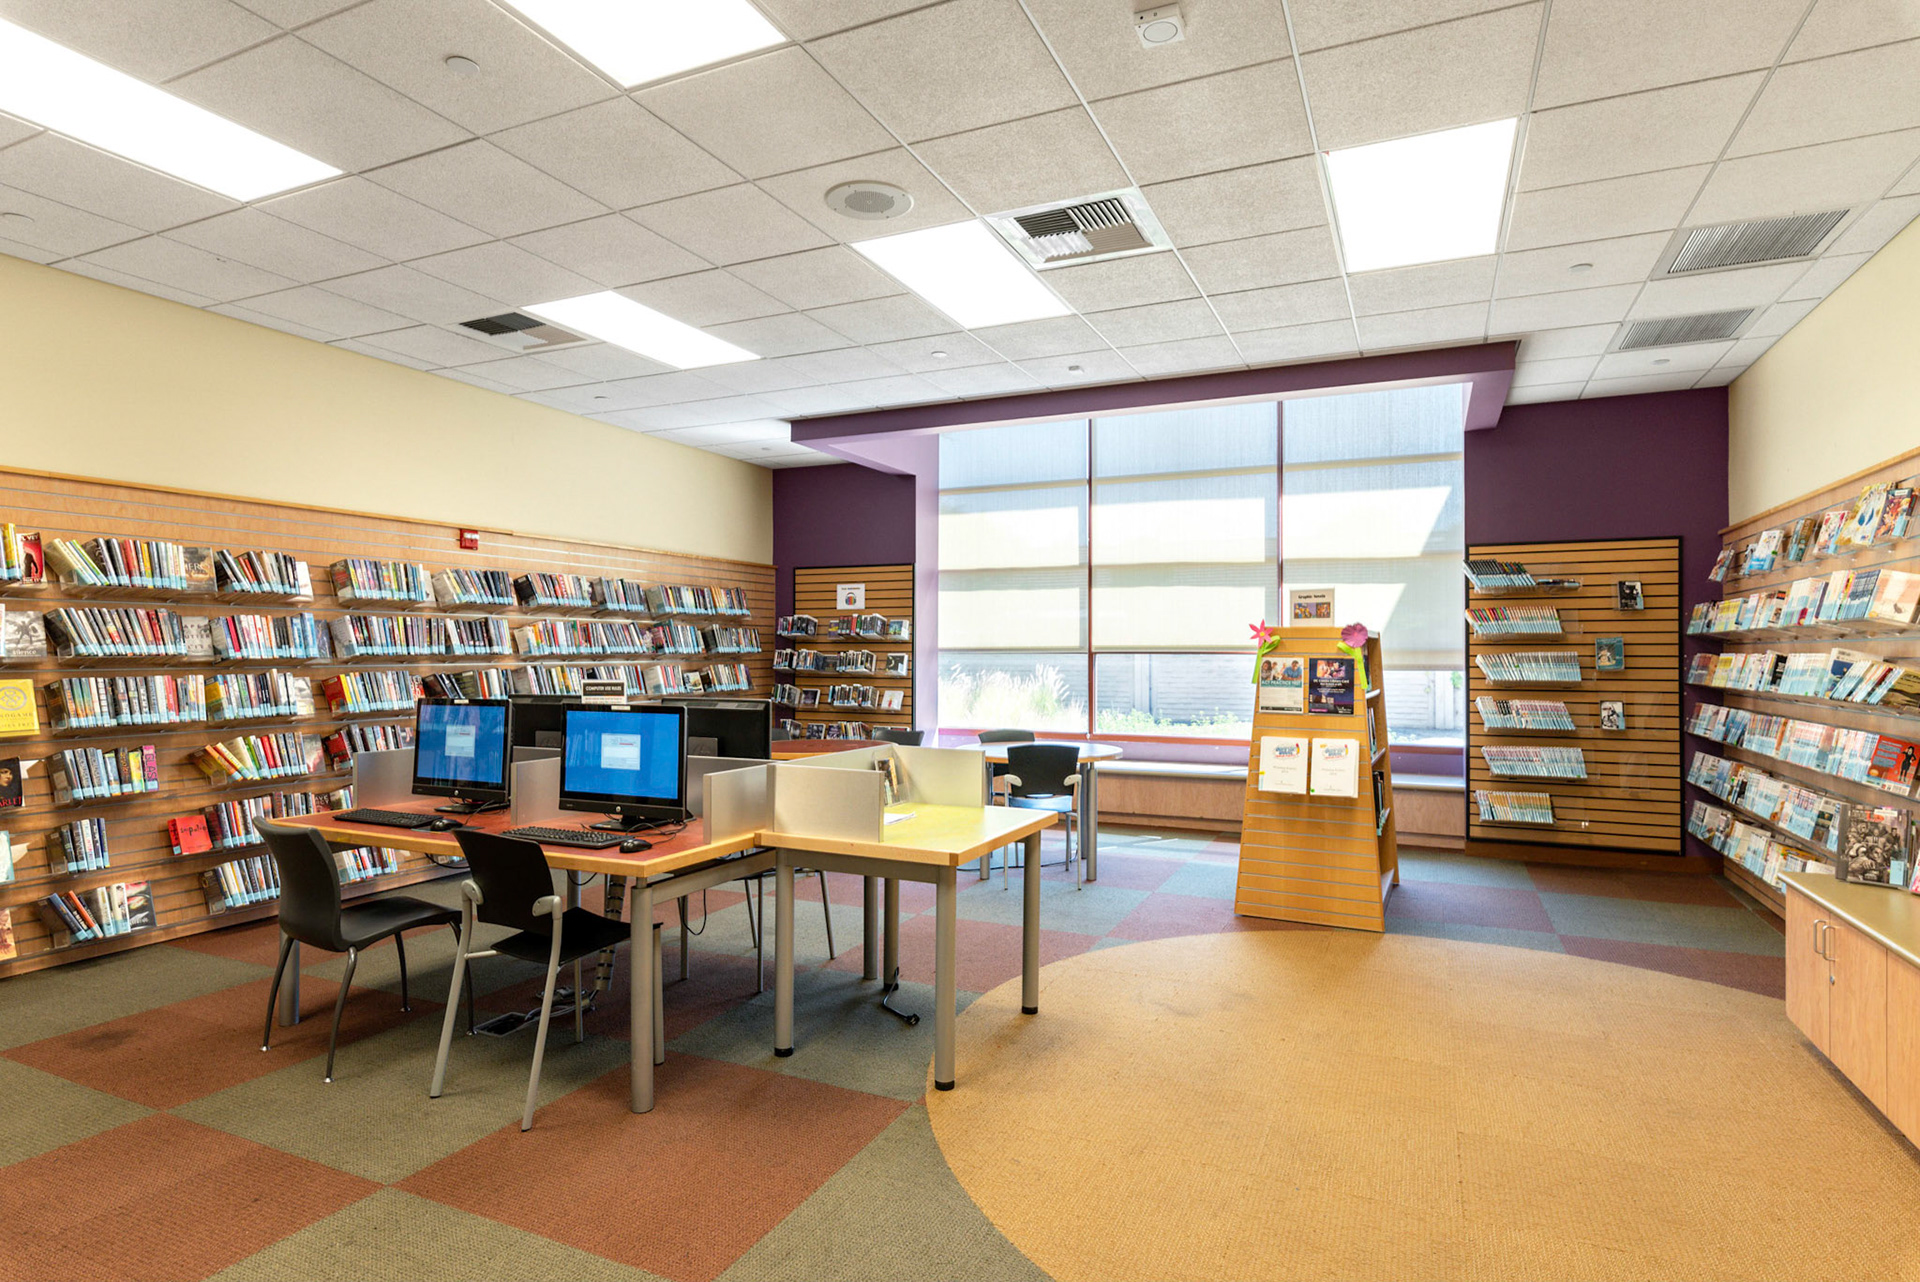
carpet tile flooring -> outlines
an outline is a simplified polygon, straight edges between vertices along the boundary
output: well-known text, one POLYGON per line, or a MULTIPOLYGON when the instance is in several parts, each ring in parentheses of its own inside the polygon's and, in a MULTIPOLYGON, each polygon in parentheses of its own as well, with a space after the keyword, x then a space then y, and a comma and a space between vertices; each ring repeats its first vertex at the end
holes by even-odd
MULTIPOLYGON (((771 991, 757 993, 749 893, 718 889, 690 903, 689 978, 680 979, 678 911, 662 905, 668 1047, 653 1114, 628 1113, 625 960, 574 1044, 570 1020, 554 1023, 534 1130, 518 1130, 533 1035, 456 1038, 444 1098, 426 1098, 453 951, 450 931, 410 934, 411 1012, 401 1010, 397 959, 390 944, 362 955, 341 1031, 335 1083, 321 1083, 327 1025, 344 962, 310 952, 303 959, 300 1023, 258 1048, 276 939, 271 923, 246 926, 0 982, 0 1223, 7 1225, 5 1277, 21 1279, 655 1279, 742 1282, 790 1278, 1044 1278, 992 1225, 948 1170, 922 1104, 932 1049, 933 901, 930 887, 902 886, 900 1007, 929 1014, 911 1028, 876 1004, 876 985, 862 980, 860 879, 835 875, 798 885, 796 1054, 773 1057, 771 991)), ((1528 865, 1407 852, 1388 912, 1389 932, 1564 952, 1781 998, 1784 981, 1780 925, 1717 879, 1528 865)), ((1107 829, 1097 882, 1078 887, 1050 834, 1043 885, 1042 961, 1186 936, 1307 927, 1233 916, 1236 843, 1202 834, 1107 829)), ((1019 974, 1021 894, 995 872, 960 874, 958 976, 961 1006, 1019 974)), ((499 958, 475 965, 480 1017, 538 1005, 537 969, 499 958)), ((1493 1086, 1502 1047, 1530 1030, 1489 1022, 1482 1040, 1493 1086)), ((451 879, 416 892, 454 903, 451 879)), ((1394 1056, 1391 1035, 1352 1054, 1394 1056)), ((1074 1189, 1061 1188, 1057 1214, 1074 1214, 1074 1189)), ((1418 1016, 1418 994, 1391 998, 1418 1016)), ((1603 1037, 1600 1025, 1558 1035, 1603 1037)))

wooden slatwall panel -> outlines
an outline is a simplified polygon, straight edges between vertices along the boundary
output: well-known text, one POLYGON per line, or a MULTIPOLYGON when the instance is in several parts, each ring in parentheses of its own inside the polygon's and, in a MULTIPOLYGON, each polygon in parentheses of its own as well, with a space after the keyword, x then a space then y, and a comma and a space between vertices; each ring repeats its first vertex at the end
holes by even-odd
MULTIPOLYGON (((1724 545, 1744 549, 1764 530, 1789 526, 1799 518, 1851 502, 1865 486, 1891 482, 1912 486, 1920 483, 1920 450, 1914 450, 1723 530, 1724 545)), ((1701 701, 1853 729, 1869 730, 1908 740, 1920 740, 1920 719, 1860 705, 1780 698, 1701 686, 1692 691, 1701 701)), ((1810 575, 1883 566, 1911 573, 1920 572, 1920 536, 1813 563, 1781 566, 1764 574, 1728 578, 1722 588, 1724 598, 1777 588, 1810 575)), ((1920 663, 1920 628, 1856 634, 1840 632, 1844 624, 1828 628, 1824 636, 1758 641, 1725 639, 1725 653, 1772 651, 1778 653, 1825 652, 1838 647, 1889 660, 1910 659, 1920 663)), ((1706 739, 1689 737, 1688 748, 1727 757, 1841 799, 1876 806, 1900 805, 1920 814, 1915 800, 1706 739)), ((1722 865, 1727 876, 1784 917, 1783 893, 1731 858, 1722 865)), ((1781 833, 1784 841, 1806 844, 1781 833)))
POLYGON ((1485 594, 1468 589, 1469 606, 1547 606, 1560 610, 1565 638, 1480 637, 1468 626, 1468 852, 1512 856, 1511 843, 1680 855, 1682 842, 1681 654, 1678 539, 1479 545, 1468 548, 1468 558, 1518 562, 1536 577, 1578 578, 1583 586, 1568 594, 1485 594), (1490 683, 1473 660, 1479 654, 1566 650, 1579 655, 1582 680, 1577 688, 1490 683), (1585 781, 1493 776, 1479 750, 1484 746, 1579 747, 1586 756, 1585 781), (1510 700, 1555 700, 1565 703, 1576 725, 1575 732, 1539 734, 1486 730, 1474 705, 1481 695, 1510 700), (1481 790, 1548 793, 1553 799, 1554 826, 1482 823, 1472 793, 1481 790), (1625 671, 1597 673, 1594 666, 1594 641, 1611 635, 1625 639, 1625 671), (1643 611, 1617 610, 1614 585, 1624 579, 1642 583, 1643 611), (1627 730, 1609 733, 1598 728, 1602 700, 1624 702, 1627 730))
MULTIPOLYGON (((890 619, 914 619, 914 565, 795 568, 793 594, 795 612, 815 616, 824 628, 831 617, 852 613, 879 613, 890 619), (837 608, 836 587, 843 583, 865 583, 867 607, 857 612, 837 608)), ((907 676, 888 676, 884 674, 796 673, 779 675, 801 688, 819 687, 823 703, 813 710, 791 710, 790 717, 803 723, 861 721, 871 726, 912 728, 914 724, 914 686, 911 657, 907 676), (870 685, 880 690, 903 689, 903 711, 829 707, 824 702, 827 689, 835 684, 870 685)), ((850 650, 871 650, 877 657, 892 653, 914 654, 914 640, 832 639, 823 636, 811 639, 779 639, 781 648, 806 648, 832 654, 850 650)))
MULTIPOLYGON (((411 714, 341 718, 327 714, 319 682, 342 669, 458 671, 520 665, 517 655, 414 660, 392 656, 316 662, 249 660, 63 660, 59 658, 0 662, 0 676, 34 680, 42 729, 36 737, 0 740, 0 756, 36 759, 76 746, 107 748, 154 743, 160 763, 160 790, 133 800, 54 808, 44 765, 29 774, 24 807, 0 812, 0 826, 29 846, 12 883, 0 884, 0 907, 11 908, 18 958, 0 964, 0 977, 272 915, 272 903, 210 915, 201 872, 230 859, 265 853, 261 847, 182 858, 172 855, 165 830, 168 818, 197 814, 208 804, 277 792, 328 791, 350 783, 348 771, 231 788, 213 786, 187 758, 195 748, 240 734, 298 730, 324 736, 347 722, 410 725, 411 714), (276 668, 312 679, 318 709, 313 717, 53 733, 42 688, 59 677, 262 671, 276 668), (143 879, 152 883, 159 928, 49 952, 52 940, 32 903, 51 893, 143 879), (107 819, 111 868, 75 875, 50 874, 45 834, 65 822, 96 817, 107 819)), ((314 613, 321 622, 345 613, 395 613, 377 602, 341 604, 332 591, 327 566, 347 556, 423 563, 430 573, 444 567, 552 572, 747 588, 752 617, 716 616, 712 621, 759 628, 762 654, 675 657, 689 669, 722 662, 748 665, 754 692, 768 692, 774 599, 772 566, 485 530, 478 551, 462 551, 453 526, 402 519, 0 469, 0 520, 49 539, 106 536, 160 539, 191 545, 285 552, 309 563, 316 597, 311 604, 182 596, 169 602, 152 593, 72 596, 53 583, 38 591, 0 588, 0 602, 12 608, 47 611, 59 605, 155 605, 187 615, 314 613)), ((398 874, 344 888, 351 895, 446 874, 420 856, 405 855, 398 874)), ((516 626, 535 616, 515 609, 485 611, 516 626)), ((583 657, 540 661, 584 665, 597 661, 583 657)), ((424 605, 407 613, 461 614, 424 605)), ((573 612, 570 617, 635 617, 573 612)))
MULTIPOLYGON (((1397 850, 1384 693, 1363 698, 1357 690, 1355 712, 1349 716, 1255 712, 1241 831, 1235 910, 1238 915, 1383 931, 1385 898, 1397 880, 1397 850), (1272 734, 1351 738, 1367 745, 1367 706, 1373 707, 1380 750, 1372 764, 1361 769, 1357 798, 1341 798, 1261 792, 1258 788, 1260 738, 1272 734), (1373 770, 1383 770, 1388 810, 1385 828, 1377 830, 1373 770)), ((1339 628, 1287 628, 1277 654, 1338 657, 1339 628)), ((1369 675, 1378 686, 1383 676, 1379 639, 1374 637, 1365 648, 1369 675)))

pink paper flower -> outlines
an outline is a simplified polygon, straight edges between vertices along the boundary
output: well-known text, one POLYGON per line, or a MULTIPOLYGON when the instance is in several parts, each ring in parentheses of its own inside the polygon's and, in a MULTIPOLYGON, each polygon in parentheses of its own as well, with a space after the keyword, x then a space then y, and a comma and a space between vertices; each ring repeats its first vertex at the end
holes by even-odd
POLYGON ((1356 648, 1363 647, 1370 638, 1370 632, 1363 623, 1352 623, 1344 627, 1341 634, 1341 640, 1344 645, 1356 648))
POLYGON ((1257 643, 1264 646, 1271 640, 1275 630, 1264 621, 1249 626, 1252 638, 1257 643))

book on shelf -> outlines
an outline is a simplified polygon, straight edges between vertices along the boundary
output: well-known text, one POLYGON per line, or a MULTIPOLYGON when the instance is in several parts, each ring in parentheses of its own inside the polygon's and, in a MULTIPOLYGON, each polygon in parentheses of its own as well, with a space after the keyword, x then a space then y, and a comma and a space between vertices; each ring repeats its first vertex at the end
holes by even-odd
POLYGON ((112 799, 158 791, 157 752, 153 744, 108 749, 82 748, 63 750, 45 759, 55 805, 70 805, 112 799))
POLYGON ((183 546, 162 540, 99 537, 83 541, 59 538, 46 539, 43 545, 48 565, 61 583, 70 587, 112 587, 182 591, 188 590, 183 546))
POLYGON ((328 571, 338 600, 345 601, 390 601, 406 603, 430 603, 434 598, 429 576, 423 564, 365 558, 345 558, 332 564, 328 571))
POLYGON ((1577 728, 1565 703, 1558 701, 1534 700, 1506 700, 1480 695, 1475 701, 1475 706, 1485 728, 1491 730, 1554 731, 1570 731, 1577 728))
POLYGON ((1587 778, 1583 749, 1570 747, 1530 747, 1482 746, 1481 753, 1489 771, 1499 777, 1526 777, 1578 780, 1587 778))
POLYGON ((1845 834, 1838 862, 1839 871, 1844 880, 1900 888, 1910 883, 1911 845, 1911 826, 1908 814, 1903 808, 1848 805, 1845 814, 1845 834))
POLYGON ((36 734, 39 729, 38 711, 31 679, 0 678, 0 737, 24 737, 36 734))
POLYGON ((1527 605, 1523 606, 1484 606, 1467 608, 1466 617, 1477 635, 1558 635, 1564 630, 1560 612, 1553 607, 1527 605))
POLYGON ((0 758, 0 810, 19 808, 24 804, 25 773, 20 759, 16 757, 0 758))
POLYGON ((1506 791, 1476 790, 1474 796, 1480 821, 1493 823, 1551 825, 1555 823, 1551 794, 1506 791))
POLYGON ((0 829, 0 886, 14 881, 16 876, 16 859, 12 834, 8 830, 0 829))
POLYGON ((0 908, 0 961, 12 960, 18 955, 18 947, 14 932, 11 908, 0 908))
POLYGON ((62 891, 43 898, 35 905, 51 933, 68 935, 68 943, 77 944, 115 937, 157 926, 157 917, 149 883, 142 881, 130 883, 122 882, 83 891, 62 891))
POLYGON ((0 658, 31 658, 47 656, 49 650, 44 612, 17 608, 0 603, 0 658))
POLYGON ((65 823, 49 831, 46 840, 49 870, 69 874, 99 870, 110 866, 110 851, 106 821, 97 817, 65 823))
POLYGON ((1485 652, 1475 655, 1475 661, 1487 679, 1496 682, 1534 682, 1579 683, 1581 676, 1578 651, 1567 650, 1528 652, 1485 652))
POLYGON ((514 579, 513 586, 521 604, 540 608, 591 608, 594 603, 592 581, 586 576, 537 572, 527 572, 514 579))
POLYGON ((905 651, 888 652, 883 657, 883 674, 890 676, 905 677, 910 675, 910 666, 911 654, 905 651))
POLYGON ((511 606, 515 600, 512 578, 506 571, 449 567, 434 572, 430 578, 434 601, 442 607, 511 606))
POLYGON ((234 551, 223 549, 212 551, 203 570, 196 570, 193 554, 208 550, 189 548, 188 581, 205 580, 209 590, 216 585, 219 591, 240 594, 263 594, 310 599, 313 593, 310 567, 307 563, 284 553, 261 551, 234 551))
POLYGON ((0 524, 0 581, 29 585, 41 584, 44 580, 44 558, 41 534, 21 531, 14 523, 0 524))

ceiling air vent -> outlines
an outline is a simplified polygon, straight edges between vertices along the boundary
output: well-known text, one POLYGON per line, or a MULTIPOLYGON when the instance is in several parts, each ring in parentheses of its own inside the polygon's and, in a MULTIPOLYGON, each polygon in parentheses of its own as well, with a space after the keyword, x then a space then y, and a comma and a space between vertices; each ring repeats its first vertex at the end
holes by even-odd
POLYGON ((1850 211, 1843 209, 1804 215, 1683 230, 1677 235, 1672 257, 1663 274, 1669 276, 1810 257, 1850 211))
POLYGON ((498 315, 462 322, 460 326, 514 351, 531 352, 584 341, 582 337, 522 313, 510 312, 498 315))
POLYGON ((1170 248, 1170 242, 1137 189, 1126 189, 1070 201, 988 215, 989 224, 1031 265, 1041 269, 1111 259, 1170 248))
POLYGON ((1675 317, 1628 322, 1615 350, 1623 351, 1731 339, 1754 313, 1751 308, 1675 317))

